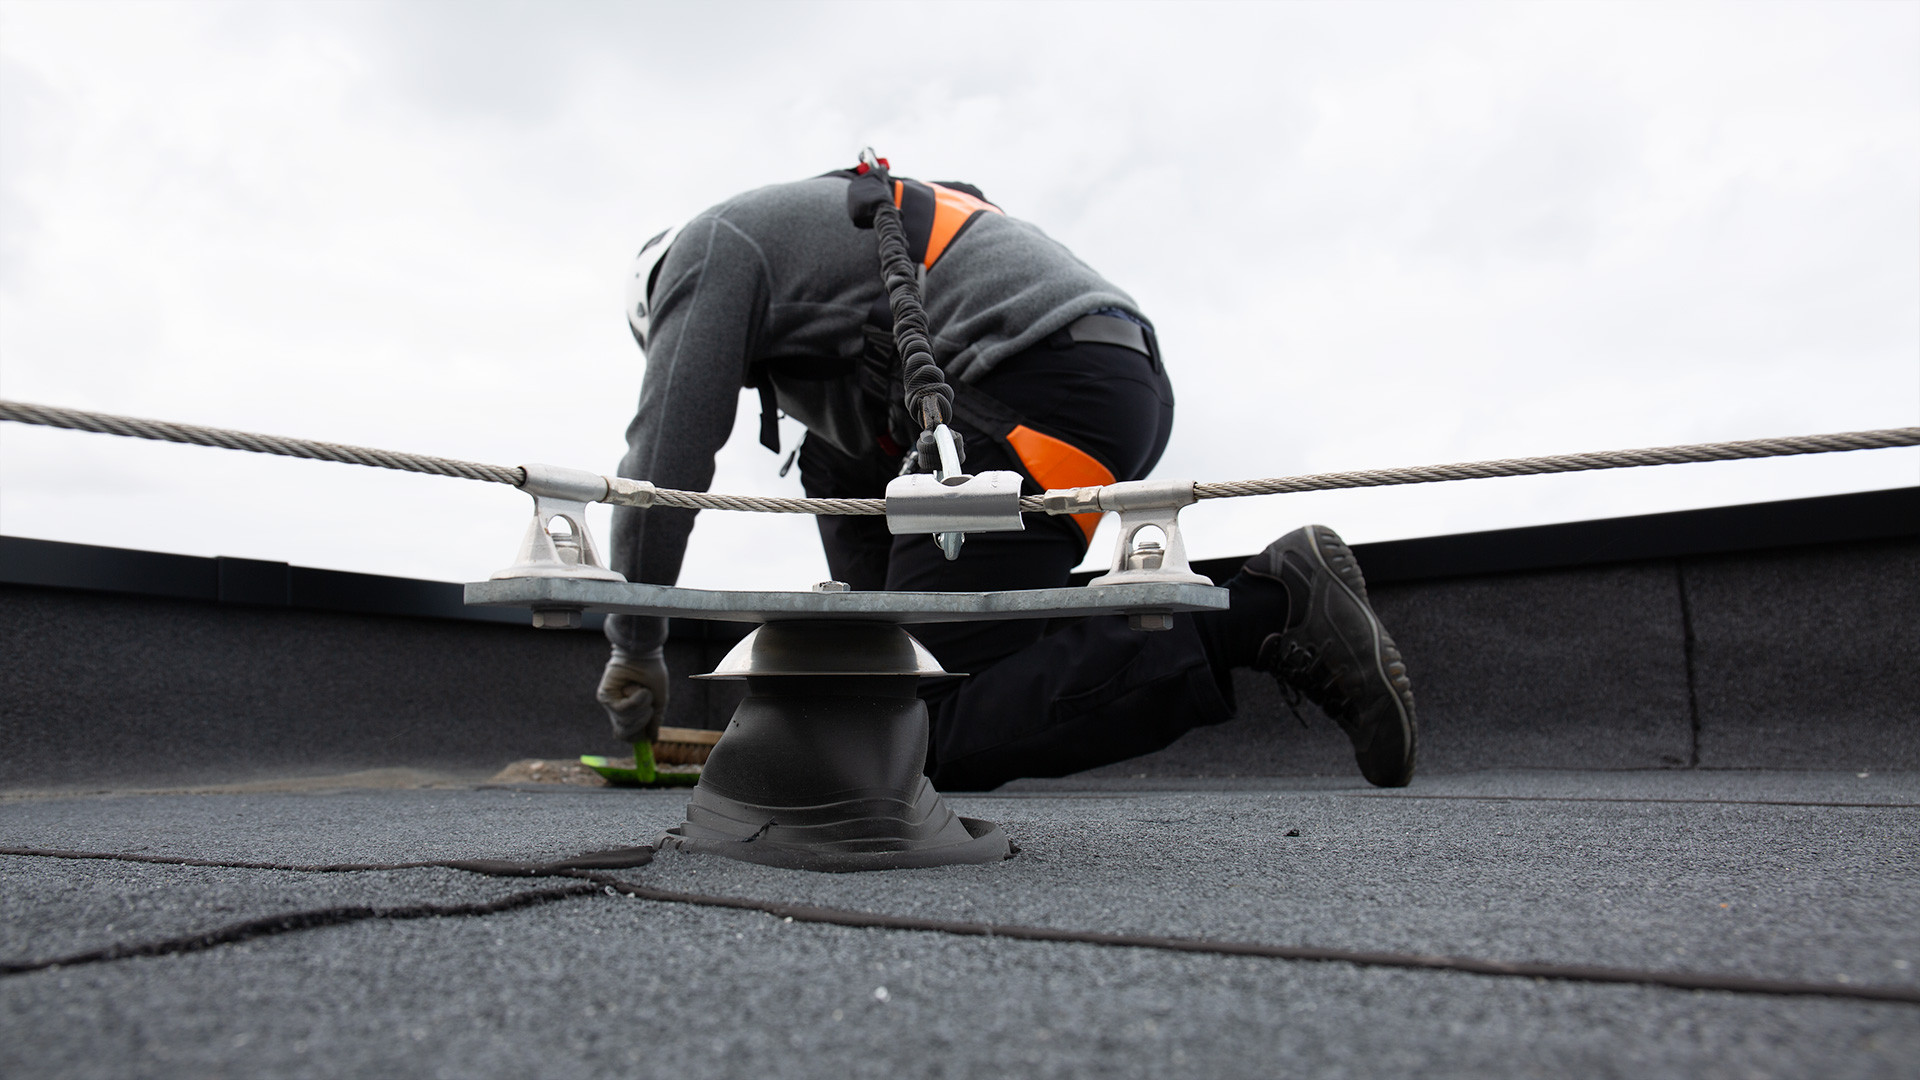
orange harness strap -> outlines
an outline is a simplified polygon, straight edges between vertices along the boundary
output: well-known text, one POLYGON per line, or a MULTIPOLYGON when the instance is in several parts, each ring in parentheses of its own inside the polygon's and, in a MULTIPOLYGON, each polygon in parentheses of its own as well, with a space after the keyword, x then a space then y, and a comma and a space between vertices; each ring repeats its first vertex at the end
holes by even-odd
MULTIPOLYGON (((1089 486, 1103 486, 1116 482, 1113 473, 1089 454, 1064 441, 1021 425, 1017 425, 1005 436, 1034 480, 1047 490, 1089 486)), ((1090 545, 1101 516, 1097 512, 1072 515, 1090 545)))
POLYGON ((950 244, 976 215, 987 212, 1003 213, 997 206, 958 190, 929 182, 894 180, 893 185, 894 202, 902 211, 910 242, 915 249, 925 249, 920 262, 930 270, 950 244))

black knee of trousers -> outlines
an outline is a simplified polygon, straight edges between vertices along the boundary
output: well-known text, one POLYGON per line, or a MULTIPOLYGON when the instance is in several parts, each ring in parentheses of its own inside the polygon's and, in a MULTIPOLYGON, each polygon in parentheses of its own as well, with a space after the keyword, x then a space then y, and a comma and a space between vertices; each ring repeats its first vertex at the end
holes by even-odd
POLYGON ((1030 645, 981 674, 933 696, 928 772, 940 790, 988 790, 1016 778, 1062 776, 1159 750, 1193 728, 1221 722, 1232 716, 1191 618, 1178 615, 1170 632, 1132 631, 1123 617, 1104 616, 1086 619, 1030 645))

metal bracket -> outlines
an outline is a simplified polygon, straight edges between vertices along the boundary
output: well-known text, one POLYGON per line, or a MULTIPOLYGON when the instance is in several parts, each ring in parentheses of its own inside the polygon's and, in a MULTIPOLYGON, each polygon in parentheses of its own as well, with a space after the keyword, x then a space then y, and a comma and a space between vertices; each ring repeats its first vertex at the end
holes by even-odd
MULTIPOLYGON (((612 483, 607 478, 580 470, 535 464, 523 466, 527 478, 520 488, 534 498, 534 515, 523 537, 515 563, 491 575, 491 579, 532 578, 563 578, 624 582, 624 577, 606 566, 588 529, 585 504, 606 499, 612 483), (549 531, 556 520, 567 526, 564 532, 549 531)), ((578 628, 581 624, 580 609, 567 607, 534 608, 533 625, 544 628, 578 628)), ((643 495, 637 491, 623 491, 625 503, 643 495)), ((623 484, 637 487, 636 482, 627 481, 623 484)))
POLYGON ((1110 572, 1089 582, 1089 587, 1152 582, 1174 582, 1212 584, 1211 580, 1191 570, 1177 519, 1179 510, 1196 501, 1193 481, 1132 481, 1100 486, 1046 492, 1044 499, 1048 514, 1074 514, 1092 512, 1114 512, 1120 515, 1120 528, 1110 572), (1151 526, 1164 534, 1164 542, 1138 540, 1139 534, 1151 526))

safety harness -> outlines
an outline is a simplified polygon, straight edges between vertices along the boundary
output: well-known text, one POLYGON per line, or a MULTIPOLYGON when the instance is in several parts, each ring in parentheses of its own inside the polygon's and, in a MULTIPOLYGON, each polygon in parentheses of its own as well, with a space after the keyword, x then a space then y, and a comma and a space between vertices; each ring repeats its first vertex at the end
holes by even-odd
MULTIPOLYGON (((922 279, 981 213, 1003 213, 972 185, 957 181, 931 182, 889 177, 887 159, 874 157, 849 169, 835 170, 822 175, 849 179, 849 211, 857 227, 873 229, 875 204, 889 197, 896 208, 908 257, 919 270, 912 284, 914 308, 922 308, 919 292, 922 279)), ((907 410, 903 416, 892 416, 880 426, 880 450, 897 460, 916 442, 914 432, 921 409, 906 399, 912 395, 891 393, 896 382, 905 391, 899 361, 905 354, 895 339, 894 305, 890 289, 877 299, 867 321, 866 369, 858 373, 864 390, 878 401, 900 400, 907 410)), ((775 453, 780 447, 776 391, 768 370, 757 370, 749 377, 761 400, 760 443, 775 453)), ((795 373, 815 377, 838 374, 836 362, 825 365, 826 370, 795 373)), ((944 387, 944 377, 934 368, 933 379, 944 387)), ((794 361, 783 361, 783 370, 795 371, 794 361)), ((953 400, 948 387, 946 401, 953 400)))
POLYGON ((892 184, 892 202, 899 209, 910 258, 926 270, 931 270, 948 248, 983 213, 1002 214, 1000 208, 985 200, 977 188, 955 182, 924 182, 908 179, 893 179, 892 184))
MULTIPOLYGON (((889 163, 868 150, 857 168, 834 174, 849 176, 848 210, 856 226, 881 229, 883 273, 890 287, 870 320, 869 346, 892 343, 895 349, 869 349, 885 360, 901 357, 906 393, 886 395, 905 404, 907 421, 920 420, 915 452, 903 461, 902 472, 930 467, 929 432, 948 410, 967 422, 967 426, 1005 445, 1013 459, 1039 490, 1108 485, 1117 479, 1110 466, 1082 448, 1027 424, 1016 409, 974 386, 963 397, 955 397, 934 364, 929 348, 924 349, 922 369, 930 369, 938 387, 915 394, 913 357, 908 353, 913 334, 900 332, 903 310, 923 331, 926 323, 919 290, 925 275, 982 214, 1003 212, 972 185, 951 181, 930 183, 889 176, 889 163), (875 209, 889 194, 897 215, 901 237, 917 272, 910 283, 886 272, 887 221, 875 209), (928 394, 938 393, 945 407, 939 419, 924 413, 928 394)), ((1074 341, 1116 345, 1142 352, 1157 368, 1159 361, 1151 329, 1127 316, 1098 313, 1082 318, 1061 332, 1074 341)), ((1072 516, 1084 543, 1090 543, 1101 515, 1093 513, 1072 516)), ((897 441, 883 433, 880 448, 892 458, 903 452, 897 441)))
MULTIPOLYGON (((867 397, 886 408, 877 439, 878 449, 905 472, 931 470, 936 459, 932 432, 957 416, 970 428, 1000 442, 1038 490, 1110 485, 1118 479, 1109 465, 1080 447, 1028 424, 1017 410, 973 386, 958 398, 933 357, 922 292, 925 276, 982 215, 1004 213, 973 185, 957 181, 928 182, 890 176, 888 161, 865 151, 858 166, 823 174, 848 179, 848 212, 855 226, 878 231, 884 288, 867 319, 865 358, 854 373, 867 397)), ((1061 332, 1077 342, 1098 342, 1138 350, 1157 366, 1158 358, 1151 330, 1130 317, 1102 313, 1084 317, 1061 332)), ((778 453, 778 407, 771 369, 753 371, 750 382, 761 398, 760 443, 778 453)), ((1072 516, 1084 544, 1090 542, 1101 515, 1093 513, 1072 516)), ((834 362, 833 369, 806 373, 816 378, 844 374, 834 362)), ((782 371, 793 369, 794 361, 782 361, 782 371)))

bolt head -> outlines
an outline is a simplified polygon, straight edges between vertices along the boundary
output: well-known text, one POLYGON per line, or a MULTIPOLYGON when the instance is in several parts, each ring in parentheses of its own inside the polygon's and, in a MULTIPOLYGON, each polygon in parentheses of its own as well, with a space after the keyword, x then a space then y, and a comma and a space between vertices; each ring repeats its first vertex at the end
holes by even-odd
POLYGON ((1145 631, 1170 631, 1173 627, 1172 615, 1167 613, 1137 613, 1129 615, 1129 625, 1131 629, 1145 631))
POLYGON ((831 580, 815 584, 813 591, 821 593, 841 593, 850 591, 850 584, 843 582, 831 580))
POLYGON ((534 609, 532 613, 532 624, 535 628, 548 629, 579 629, 582 625, 581 611, 577 609, 534 609))
POLYGON ((1157 541, 1143 540, 1128 555, 1128 568, 1134 570, 1157 570, 1162 568, 1165 551, 1157 541))

